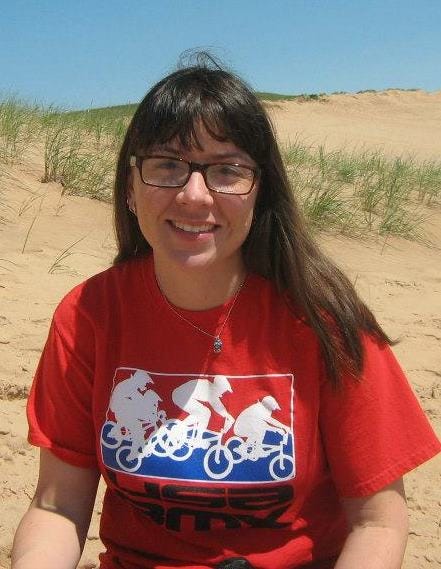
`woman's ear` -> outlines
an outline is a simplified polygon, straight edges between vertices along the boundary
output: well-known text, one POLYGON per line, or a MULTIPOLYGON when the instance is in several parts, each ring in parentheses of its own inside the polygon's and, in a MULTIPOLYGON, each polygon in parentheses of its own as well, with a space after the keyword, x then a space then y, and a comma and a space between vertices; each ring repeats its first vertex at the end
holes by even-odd
POLYGON ((131 192, 127 194, 127 206, 130 212, 136 216, 136 204, 134 199, 133 192, 131 192))
POLYGON ((131 174, 130 172, 129 177, 127 182, 126 197, 127 206, 130 212, 136 216, 136 203, 133 186, 133 181, 132 172, 131 174))

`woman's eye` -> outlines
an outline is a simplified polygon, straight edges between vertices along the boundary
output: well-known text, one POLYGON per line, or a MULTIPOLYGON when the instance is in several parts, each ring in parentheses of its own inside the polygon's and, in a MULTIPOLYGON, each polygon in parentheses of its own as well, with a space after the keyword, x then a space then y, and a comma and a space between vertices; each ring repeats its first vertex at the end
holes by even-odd
POLYGON ((170 171, 178 169, 180 166, 180 162, 173 160, 165 160, 161 162, 158 165, 161 169, 170 171))
POLYGON ((228 181, 234 181, 247 180, 252 177, 252 170, 241 166, 234 165, 228 164, 223 165, 218 165, 216 171, 215 175, 223 178, 228 181))
POLYGON ((240 169, 237 167, 233 165, 223 165, 219 167, 219 173, 226 176, 236 176, 240 175, 240 169))

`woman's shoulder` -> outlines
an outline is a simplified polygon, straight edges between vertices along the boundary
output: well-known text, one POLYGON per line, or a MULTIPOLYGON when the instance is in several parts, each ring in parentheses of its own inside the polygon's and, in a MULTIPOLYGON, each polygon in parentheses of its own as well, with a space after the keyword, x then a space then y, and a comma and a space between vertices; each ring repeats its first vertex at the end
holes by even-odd
POLYGON ((71 289, 62 299, 56 308, 55 315, 64 319, 73 313, 90 312, 94 313, 102 309, 111 308, 121 297, 129 295, 134 296, 136 289, 145 290, 145 281, 150 261, 148 257, 142 257, 118 263, 88 278, 71 289))
POLYGON ((255 302, 270 305, 274 310, 277 306, 280 311, 288 311, 291 317, 300 323, 307 325, 307 320, 305 312, 299 304, 289 295, 288 291, 281 291, 275 281, 255 273, 251 273, 247 279, 247 288, 251 290, 251 296, 255 302))
POLYGON ((253 311, 257 318, 263 319, 267 318, 272 324, 277 323, 279 330, 283 325, 289 332, 290 336, 301 334, 305 334, 308 336, 314 336, 313 330, 309 323, 305 312, 299 304, 291 297, 287 291, 281 291, 274 281, 257 274, 253 273, 248 276, 246 285, 247 293, 247 304, 253 306, 253 311))

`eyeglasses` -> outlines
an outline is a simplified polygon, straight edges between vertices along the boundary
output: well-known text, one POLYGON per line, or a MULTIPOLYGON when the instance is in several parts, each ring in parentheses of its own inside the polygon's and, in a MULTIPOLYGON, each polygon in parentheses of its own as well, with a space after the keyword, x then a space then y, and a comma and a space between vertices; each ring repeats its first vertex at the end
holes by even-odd
POLYGON ((236 163, 232 164, 220 163, 201 164, 174 157, 155 155, 148 155, 144 156, 130 156, 130 166, 138 166, 143 184, 165 188, 178 188, 187 184, 192 173, 196 171, 201 173, 208 189, 222 194, 245 195, 252 191, 260 171, 258 167, 251 167, 236 163))

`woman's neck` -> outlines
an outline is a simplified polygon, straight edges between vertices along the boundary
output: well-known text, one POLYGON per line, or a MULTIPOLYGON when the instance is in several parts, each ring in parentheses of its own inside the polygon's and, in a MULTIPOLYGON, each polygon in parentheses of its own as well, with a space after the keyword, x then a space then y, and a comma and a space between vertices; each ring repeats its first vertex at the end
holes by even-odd
POLYGON ((242 261, 233 264, 227 272, 224 265, 220 271, 215 267, 185 269, 164 266, 155 260, 155 274, 158 285, 162 293, 170 303, 177 307, 189 310, 206 310, 223 304, 235 294, 245 279, 246 271, 242 261))

